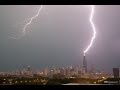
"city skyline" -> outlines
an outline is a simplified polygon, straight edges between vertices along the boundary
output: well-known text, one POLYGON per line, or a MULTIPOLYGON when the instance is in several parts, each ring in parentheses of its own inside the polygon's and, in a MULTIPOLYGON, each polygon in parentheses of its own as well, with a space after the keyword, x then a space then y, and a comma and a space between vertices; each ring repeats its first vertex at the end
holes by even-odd
MULTIPOLYGON (((81 64, 82 66, 83 56, 83 51, 89 43, 92 35, 92 30, 91 25, 89 21, 89 17, 91 9, 89 5, 70 5, 68 6, 64 5, 56 6, 58 5, 51 6, 53 5, 44 5, 44 9, 43 10, 42 9, 40 14, 27 29, 29 29, 24 37, 23 37, 19 40, 12 39, 9 37, 18 35, 18 36, 22 34, 22 30, 25 24, 25 19, 28 19, 33 16, 37 11, 40 6, 16 6, 7 6, 3 5, 5 6, 0 6, 0 13, 1 11, 0 22, 0 61, 1 59, 0 68, 0 72, 5 71, 10 71, 14 70, 19 69, 24 66, 29 65, 34 68, 42 68, 47 66, 50 67, 54 66, 57 67, 75 65, 81 64)), ((119 26, 120 18, 119 20, 120 10, 120 6, 118 5, 116 6, 112 5, 106 6, 108 5, 96 5, 95 8, 94 16, 93 20, 96 27, 97 33, 97 37, 94 44, 89 51, 86 56, 88 66, 89 70, 93 64, 95 65, 96 69, 101 70, 112 72, 112 68, 116 67, 120 67, 120 59, 119 61, 120 55, 119 57, 120 51, 120 39, 119 35, 120 29, 119 31, 120 25, 119 26)))

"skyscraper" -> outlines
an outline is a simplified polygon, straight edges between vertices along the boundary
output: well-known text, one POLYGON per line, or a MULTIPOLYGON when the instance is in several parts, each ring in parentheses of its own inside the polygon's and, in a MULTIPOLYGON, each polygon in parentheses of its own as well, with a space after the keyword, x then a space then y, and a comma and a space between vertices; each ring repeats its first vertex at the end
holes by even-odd
POLYGON ((87 64, 86 57, 84 55, 83 62, 83 69, 85 72, 86 74, 87 72, 87 64))

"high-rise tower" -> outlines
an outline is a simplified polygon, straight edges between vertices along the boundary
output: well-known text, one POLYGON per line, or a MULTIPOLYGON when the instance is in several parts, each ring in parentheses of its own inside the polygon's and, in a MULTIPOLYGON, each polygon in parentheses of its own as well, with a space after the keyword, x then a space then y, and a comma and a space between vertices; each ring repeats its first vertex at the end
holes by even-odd
POLYGON ((84 54, 83 63, 83 69, 85 72, 86 74, 87 72, 87 65, 86 56, 84 54))

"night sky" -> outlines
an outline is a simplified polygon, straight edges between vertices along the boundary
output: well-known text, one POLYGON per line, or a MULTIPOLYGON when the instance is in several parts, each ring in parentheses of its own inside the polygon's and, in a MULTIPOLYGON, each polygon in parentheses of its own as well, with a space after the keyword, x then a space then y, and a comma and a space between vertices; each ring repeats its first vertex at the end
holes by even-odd
MULTIPOLYGON (((88 45, 89 44, 93 34, 91 25, 89 21, 91 10, 91 6, 89 5, 73 5, 75 6, 69 5, 43 5, 43 9, 41 11, 39 16, 27 27, 25 36, 19 39, 14 39, 9 37, 16 37, 23 34, 22 31, 24 26, 30 17, 34 16, 37 12, 37 10, 41 7, 39 6, 33 6, 35 5, 29 6, 5 5, 1 5, 0 8, 0 71, 7 71, 18 70, 23 68, 23 66, 27 66, 29 65, 33 68, 37 69, 46 67, 46 66, 50 67, 54 66, 55 67, 61 67, 65 66, 66 67, 72 65, 82 65, 83 56, 83 52, 84 50, 88 45)), ((92 47, 90 49, 86 55, 86 58, 88 63, 88 67, 90 70, 91 65, 94 64, 97 71, 98 70, 103 70, 111 72, 113 67, 120 67, 120 6, 118 5, 95 5, 95 10, 93 18, 93 21, 95 25, 97 34, 94 42, 92 47)))

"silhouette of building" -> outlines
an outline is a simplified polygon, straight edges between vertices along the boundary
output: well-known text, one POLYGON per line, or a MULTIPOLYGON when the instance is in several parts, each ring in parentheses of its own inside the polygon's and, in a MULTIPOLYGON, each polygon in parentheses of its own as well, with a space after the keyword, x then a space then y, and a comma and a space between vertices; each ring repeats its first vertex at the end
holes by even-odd
POLYGON ((87 64, 86 57, 84 55, 83 62, 83 69, 86 74, 87 72, 87 64))
POLYGON ((113 74, 114 78, 119 78, 119 68, 113 68, 113 74))

